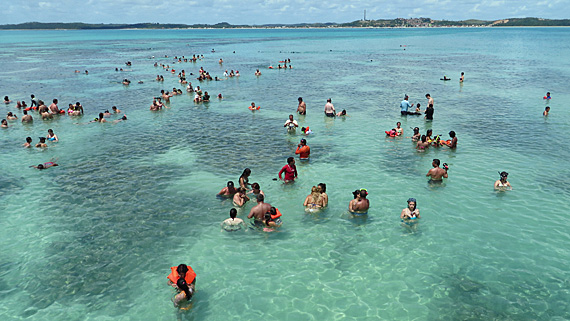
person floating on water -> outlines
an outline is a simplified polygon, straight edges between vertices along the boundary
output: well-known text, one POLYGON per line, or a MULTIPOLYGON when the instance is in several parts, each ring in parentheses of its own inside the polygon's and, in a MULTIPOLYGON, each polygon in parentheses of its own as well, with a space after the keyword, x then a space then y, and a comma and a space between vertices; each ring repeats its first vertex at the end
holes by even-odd
POLYGON ((440 159, 433 159, 432 164, 433 168, 429 170, 427 174, 426 173, 426 177, 430 177, 430 179, 427 183, 434 184, 441 184, 443 181, 442 177, 443 178, 448 178, 448 174, 447 172, 448 168, 447 164, 444 163, 442 168, 439 167, 440 163, 440 159))
POLYGON ((494 189, 497 190, 503 190, 512 189, 512 188, 511 184, 507 181, 508 173, 504 171, 503 172, 499 172, 500 177, 501 178, 494 183, 494 189))
POLYGON ((328 100, 327 98, 327 103, 325 104, 324 111, 325 115, 329 117, 335 117, 336 113, 334 106, 332 103, 332 99, 330 97, 328 100))
POLYGON ((547 91, 546 96, 543 97, 544 99, 549 100, 552 98, 550 92, 548 92, 547 91))
POLYGON ((295 154, 298 154, 300 158, 300 160, 309 160, 310 154, 310 148, 307 144, 306 138, 305 140, 304 138, 300 140, 300 141, 295 152, 295 154))
POLYGON ((548 106, 546 106, 544 111, 543 112, 543 116, 548 116, 550 109, 550 107, 548 106))
POLYGON ((287 130, 291 131, 296 129, 299 126, 296 120, 294 120, 294 118, 292 114, 291 115, 290 113, 289 118, 285 123, 283 127, 287 127, 287 130))
POLYGON ((407 200, 408 206, 408 207, 403 209, 401 213, 400 218, 404 221, 419 219, 420 217, 420 212, 417 208, 416 198, 410 198, 407 200))
POLYGON ((249 107, 248 106, 249 110, 254 111, 259 110, 260 108, 260 106, 256 106, 254 102, 253 101, 249 107))
POLYGON ((245 222, 240 218, 236 218, 237 214, 237 210, 235 208, 231 208, 229 213, 231 217, 225 220, 221 223, 222 232, 223 231, 231 232, 241 230, 241 229, 246 227, 245 222))
POLYGON ((445 75, 444 74, 443 78, 439 79, 445 81, 451 80, 451 78, 449 78, 445 75))
POLYGON ((60 166, 57 163, 53 162, 52 161, 41 164, 28 166, 41 170, 46 169, 55 166, 60 166))
POLYGON ((309 135, 313 133, 313 132, 308 126, 306 127, 302 127, 301 130, 302 131, 304 135, 309 135))
POLYGON ((167 284, 171 286, 176 289, 179 293, 172 299, 174 306, 186 310, 191 307, 187 304, 191 299, 195 291, 196 278, 196 274, 193 269, 189 266, 185 264, 181 264, 176 267, 171 267, 171 273, 167 277, 167 284))
POLYGON ((335 115, 338 117, 343 117, 348 116, 346 110, 344 109, 335 115))
POLYGON ((369 200, 366 198, 368 194, 366 189, 361 189, 357 192, 359 192, 358 197, 354 200, 349 203, 349 210, 352 214, 359 215, 366 215, 370 205, 369 200))

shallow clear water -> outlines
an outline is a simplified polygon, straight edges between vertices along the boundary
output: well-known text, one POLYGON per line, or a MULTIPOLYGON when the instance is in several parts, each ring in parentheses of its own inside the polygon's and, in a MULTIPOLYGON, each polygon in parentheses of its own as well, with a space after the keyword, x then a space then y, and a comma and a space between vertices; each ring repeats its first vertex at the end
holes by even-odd
MULTIPOLYGON (((570 296, 567 206, 570 192, 567 135, 570 123, 564 116, 570 70, 570 30, 562 28, 514 28, 510 29, 364 30, 143 30, 97 31, 2 31, 0 62, 1 95, 28 102, 32 93, 47 103, 58 97, 61 107, 80 100, 87 114, 81 118, 64 117, 42 122, 34 112, 35 124, 26 126, 17 121, 1 129, 0 196, 0 319, 5 320, 175 320, 403 320, 570 320, 570 296), (221 233, 219 226, 233 205, 214 196, 230 179, 236 182, 244 167, 252 168, 251 182, 259 182, 269 201, 284 213, 284 224, 279 233, 221 233), (239 70, 242 77, 216 82, 193 83, 215 95, 222 93, 225 98, 196 106, 188 94, 173 97, 169 109, 153 114, 147 108, 161 89, 181 88, 176 76, 152 66, 155 61, 194 73, 202 66, 214 76, 221 76, 225 69, 239 70), (298 164, 299 181, 286 187, 274 179, 302 136, 287 134, 282 124, 296 108, 299 95, 307 102, 308 114, 297 118, 301 126, 310 126, 315 134, 307 138, 312 151, 309 164, 298 164), (408 138, 386 139, 384 131, 393 127, 400 120, 407 136, 415 126, 442 134, 454 129, 459 139, 458 150, 434 149, 418 154, 408 138), (192 310, 180 313, 172 307, 173 290, 165 284, 170 265, 189 263, 199 276, 192 310), (425 107, 428 91, 435 100, 435 121, 399 116, 399 103, 405 93, 425 107), (320 214, 306 214, 302 204, 312 185, 325 181, 330 205, 320 214), (367 187, 372 206, 366 219, 351 219, 346 210, 353 189, 367 187), (435 157, 450 165, 449 177, 443 187, 429 187, 424 176, 435 157), (423 218, 413 230, 401 226, 399 214, 409 197, 416 197, 423 218), (26 136, 44 136, 49 127, 61 138, 44 151, 21 148, 26 136), (116 124, 85 123, 115 104, 130 120, 116 124), (326 119, 321 112, 329 96, 338 110, 347 109, 350 118, 326 119), (498 193, 491 187, 501 171, 508 171, 513 191, 498 193), (171 64, 173 55, 205 54, 197 63, 171 64), (61 165, 41 172, 27 166, 55 159, 61 165), (266 67, 286 58, 292 59, 292 70, 270 70, 266 67), (551 115, 543 118, 545 92, 552 92, 551 115), (253 101, 263 107, 253 115, 246 107, 253 101), (467 74, 463 86, 456 82, 461 70, 467 74), (163 84, 152 81, 158 73, 166 77, 163 84), (134 81, 128 88, 119 83, 124 77, 134 81), (252 75, 257 67, 264 73, 258 78, 252 75), (447 83, 439 80, 444 74, 453 79, 447 83), (89 75, 75 74, 75 70, 89 70, 89 75), (132 71, 114 72, 116 66, 132 71)), ((21 115, 13 103, 0 108, 21 115)), ((253 204, 247 204, 238 214, 244 219, 253 204)))

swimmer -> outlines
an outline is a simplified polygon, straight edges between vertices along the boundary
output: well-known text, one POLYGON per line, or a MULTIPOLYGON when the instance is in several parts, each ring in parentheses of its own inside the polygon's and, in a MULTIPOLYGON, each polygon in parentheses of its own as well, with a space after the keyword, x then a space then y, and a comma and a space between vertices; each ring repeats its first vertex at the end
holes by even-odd
POLYGON ((124 115, 119 119, 115 120, 111 123, 115 124, 119 122, 127 120, 127 116, 125 115, 124 115))
POLYGON ((233 181, 228 181, 227 184, 227 186, 220 191, 217 195, 226 198, 233 197, 234 194, 237 193, 237 189, 234 186, 234 185, 233 181))
POLYGON ((283 166, 281 170, 279 171, 278 175, 280 180, 283 179, 285 183, 292 182, 298 177, 296 168, 295 164, 295 160, 292 156, 287 159, 287 165, 283 166), (285 173, 284 178, 281 177, 282 173, 285 173))
POLYGON ((427 137, 424 135, 422 135, 421 138, 421 140, 417 142, 416 149, 419 151, 425 151, 430 145, 431 144, 427 142, 427 137))
POLYGON ((419 132, 419 127, 415 127, 414 129, 413 127, 413 133, 414 133, 412 137, 411 138, 413 142, 417 142, 421 138, 421 134, 419 132))
POLYGON ((60 111, 57 105, 58 104, 58 100, 53 98, 52 103, 49 107, 49 111, 53 114, 59 114, 60 112, 60 111))
POLYGON ((219 62, 220 65, 223 64, 223 59, 221 58, 220 57, 219 62))
POLYGON ((444 77, 439 80, 442 80, 447 81, 452 79, 450 78, 448 78, 445 74, 444 77))
POLYGON ((271 216, 276 214, 276 209, 273 207, 271 207, 269 212, 265 213, 264 218, 264 222, 263 220, 264 226, 263 231, 266 232, 273 232, 279 227, 283 224, 279 223, 272 218, 273 217, 271 216))
POLYGON ((298 100, 298 106, 297 111, 299 115, 306 115, 306 103, 304 102, 302 97, 299 97, 298 100))
POLYGON ((4 103, 7 104, 11 103, 12 102, 7 95, 6 97, 5 95, 4 99, 4 103))
POLYGON ((465 78, 464 73, 465 72, 461 72, 461 75, 459 79, 459 82, 462 83, 464 82, 464 76, 465 78))
POLYGON ((9 127, 6 119, 2 119, 0 125, 0 127, 4 128, 8 128, 9 127))
POLYGON ((401 128, 401 122, 397 122, 395 130, 396 130, 396 136, 400 136, 403 135, 403 128, 401 128))
POLYGON ((98 122, 100 123, 104 123, 108 121, 105 118, 104 120, 104 115, 103 113, 99 113, 98 122))
POLYGON ((495 182, 494 185, 494 189, 497 190, 505 190, 509 189, 512 190, 512 188, 511 184, 507 181, 508 173, 504 171, 503 172, 499 172, 500 178, 500 179, 495 182))
POLYGON ((33 122, 33 119, 31 115, 28 115, 27 111, 25 109, 23 112, 22 120, 21 118, 22 123, 29 123, 33 122))
POLYGON ((32 138, 30 137, 26 137, 26 144, 25 142, 22 146, 26 148, 31 148, 32 146, 32 138))
POLYGON ((312 211, 321 209, 324 206, 321 194, 321 188, 317 186, 313 186, 311 190, 311 194, 308 195, 305 200, 303 204, 304 207, 305 205, 306 210, 312 211))
POLYGON ((326 192, 326 184, 324 183, 320 183, 316 186, 320 187, 321 191, 321 195, 323 202, 323 207, 326 207, 328 204, 328 195, 326 192))
POLYGON ((219 93, 217 97, 217 98, 221 100, 222 98, 223 100, 223 97, 221 93, 219 93))
POLYGON ((312 129, 311 131, 309 127, 302 127, 301 130, 305 135, 308 135, 313 133, 312 129))
POLYGON ((244 169, 244 170, 239 178, 239 186, 247 190, 248 186, 248 185, 252 185, 248 183, 248 179, 251 174, 251 170, 248 168, 244 169))
POLYGON ((414 198, 410 198, 407 200, 408 206, 408 207, 403 209, 401 213, 400 218, 405 221, 419 219, 420 217, 420 212, 418 208, 417 210, 416 199, 414 198))
POLYGON ((544 99, 549 100, 551 99, 551 95, 549 91, 548 93, 547 91, 546 96, 544 96, 544 99))
POLYGON ((267 203, 264 203, 264 195, 261 194, 257 196, 257 205, 256 205, 251 209, 249 215, 246 217, 249 219, 254 218, 254 222, 258 224, 263 222, 265 215, 271 208, 271 204, 267 203))
POLYGON ((125 78, 122 82, 123 85, 130 85, 131 81, 125 78))
POLYGON ((345 109, 342 110, 342 111, 336 114, 336 116, 340 117, 347 116, 348 116, 345 109))
POLYGON ((47 140, 55 142, 58 142, 59 141, 57 135, 55 135, 52 129, 48 129, 47 140))
POLYGON ((262 73, 258 70, 260 69, 256 69, 255 76, 260 76, 261 74, 262 73))
POLYGON ((261 195, 260 194, 265 196, 263 192, 260 188, 260 185, 256 182, 255 182, 251 184, 252 189, 247 193, 249 194, 253 194, 253 196, 257 197, 257 195, 261 195))
POLYGON ((325 115, 329 117, 335 117, 336 113, 334 106, 332 103, 332 99, 330 97, 328 100, 327 98, 327 103, 325 104, 324 111, 325 115))
POLYGON ((231 217, 225 220, 221 223, 221 225, 222 231, 226 231, 229 232, 241 230, 243 228, 245 229, 246 225, 244 221, 240 218, 236 218, 237 214, 237 210, 235 208, 231 208, 229 213, 231 217))
POLYGON ((121 109, 120 111, 116 106, 112 106, 113 113, 118 114, 116 113, 121 113, 121 109))
POLYGON ((419 103, 417 103, 415 111, 417 113, 421 112, 421 104, 419 103))
POLYGON ((402 116, 406 116, 408 114, 408 110, 411 106, 411 105, 408 100, 409 98, 409 96, 407 95, 405 95, 404 99, 401 103, 400 106, 401 110, 401 114, 402 116))
POLYGON ((292 119, 294 118, 292 114, 288 116, 290 117, 289 118, 285 123, 283 127, 289 127, 286 129, 290 130, 294 130, 299 126, 296 120, 292 119))
POLYGON ((444 164, 444 168, 439 167, 440 163, 440 159, 433 159, 432 164, 433 168, 429 170, 427 174, 426 173, 426 177, 430 177, 429 183, 441 183, 443 182, 443 178, 448 178, 447 167, 445 163, 444 164))
POLYGON ((550 111, 550 107, 548 106, 546 106, 544 112, 543 111, 543 116, 548 116, 548 115, 550 111))
POLYGON ((260 108, 260 106, 256 106, 254 102, 252 102, 250 106, 248 108, 252 111, 259 110, 260 108))
POLYGON ((366 189, 361 189, 359 192, 359 197, 354 203, 354 200, 349 203, 349 211, 353 214, 358 214, 362 215, 367 214, 370 204, 369 205, 369 200, 366 198, 368 194, 366 189))
POLYGON ((46 148, 48 147, 46 143, 44 142, 46 142, 46 138, 44 137, 39 137, 40 142, 35 145, 36 148, 46 148))
POLYGON ((298 154, 300 158, 300 160, 309 160, 310 154, 310 148, 307 144, 306 139, 302 138, 300 141, 295 152, 295 154, 298 154))
POLYGON ((105 110, 104 114, 103 112, 103 117, 110 117, 111 116, 111 112, 110 114, 109 110, 105 110))
POLYGON ((241 187, 237 189, 239 190, 238 191, 235 195, 234 193, 233 202, 234 206, 241 207, 245 205, 247 201, 249 201, 250 200, 248 196, 246 194, 246 189, 242 187, 241 187))
POLYGON ((450 137, 452 138, 450 143, 448 145, 446 142, 446 146, 451 147, 449 148, 455 149, 457 147, 457 143, 458 139, 457 140, 456 133, 454 131, 450 131, 449 134, 450 137))
POLYGON ((55 166, 60 166, 54 162, 46 162, 46 163, 35 165, 28 166, 41 170, 46 169, 55 166))

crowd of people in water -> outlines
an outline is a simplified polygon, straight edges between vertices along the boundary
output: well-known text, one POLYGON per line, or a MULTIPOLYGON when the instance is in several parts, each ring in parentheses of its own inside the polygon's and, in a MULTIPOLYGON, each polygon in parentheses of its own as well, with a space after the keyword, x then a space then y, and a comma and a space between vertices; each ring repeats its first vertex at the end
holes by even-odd
MULTIPOLYGON (((235 186, 233 181, 228 181, 225 187, 216 195, 223 199, 231 199, 233 207, 229 211, 229 217, 221 223, 221 230, 225 232, 244 231, 254 229, 265 232, 276 232, 282 225, 282 214, 277 207, 265 202, 265 194, 257 182, 249 183, 251 169, 246 168, 238 179, 239 186, 235 186), (243 209, 252 198, 257 203, 251 208, 248 215, 249 223, 238 217, 239 210, 243 209)), ((80 117, 84 115, 84 109, 80 102, 70 103, 66 111, 58 107, 58 99, 54 99, 49 107, 32 93, 29 106, 23 99, 16 102, 16 109, 22 112, 21 122, 25 124, 33 124, 33 114, 43 120, 50 120, 65 116, 80 117)), ((173 299, 174 305, 182 309, 190 308, 190 300, 195 292, 196 274, 186 263, 171 268, 171 272, 167 277, 169 285, 176 289, 177 293, 173 299)), ((432 129, 427 129, 425 135, 420 135, 420 127, 414 127, 412 136, 406 137, 414 143, 417 152, 424 152, 431 148, 447 147, 455 150, 458 146, 458 139, 454 130, 448 131, 449 139, 444 140, 441 134, 435 136, 432 129)), ((179 84, 185 87, 188 93, 194 93, 194 103, 206 103, 210 101, 210 94, 198 86, 194 87, 186 78, 187 74, 184 68, 178 72, 168 64, 155 62, 154 66, 177 76, 179 84)), ((311 187, 310 192, 304 199, 303 204, 307 213, 315 213, 327 208, 329 201, 326 183, 320 183, 311 187)), ((400 104, 401 116, 423 116, 427 122, 433 120, 434 112, 434 101, 429 93, 425 95, 427 102, 427 108, 422 110, 420 102, 414 105, 409 102, 409 96, 405 95, 404 99, 400 104)), ((353 217, 366 216, 370 207, 367 188, 360 188, 352 192, 353 198, 347 203, 348 211, 353 217)), ((408 198, 406 207, 401 210, 400 218, 403 225, 412 226, 421 218, 416 198, 408 198)), ((295 156, 287 157, 286 164, 278 171, 276 180, 281 180, 285 184, 293 184, 298 177, 295 156)), ((429 179, 429 184, 442 184, 444 178, 448 177, 449 166, 438 159, 433 159, 431 168, 426 175, 429 179)), ((149 110, 158 111, 168 107, 171 97, 183 94, 182 89, 174 87, 170 90, 161 90, 160 95, 154 98, 149 110)), ((49 128, 45 137, 39 137, 39 142, 34 144, 32 137, 26 137, 23 147, 43 149, 48 148, 47 142, 58 143, 59 137, 49 128)), ((201 67, 196 78, 198 82, 219 81, 234 77, 241 77, 238 70, 224 71, 223 78, 213 77, 201 67)), ((309 162, 311 150, 306 138, 302 138, 293 153, 299 156, 299 162, 309 162)), ((332 102, 332 98, 328 98, 324 106, 324 116, 329 117, 348 117, 347 110, 337 111, 332 102)), ((123 112, 114 106, 110 110, 101 111, 91 122, 104 123, 123 112)), ((507 179, 508 172, 499 172, 500 179, 494 183, 494 188, 500 190, 513 188, 507 179)), ((394 129, 385 131, 387 138, 404 138, 404 130, 398 120, 394 129)), ((296 133, 299 123, 291 113, 283 126, 291 133, 296 133)), ((193 62, 203 59, 204 55, 194 55, 190 58, 175 55, 173 64, 193 62)), ((15 112, 8 112, 7 117, 1 121, 1 127, 8 127, 19 119, 15 112)), ((308 107, 301 96, 295 113, 300 116, 306 115, 308 107)), ((29 166, 41 170, 60 165, 53 161, 29 166)), ((281 60, 277 69, 291 69, 291 59, 281 60)), ((313 133, 308 126, 300 128, 302 136, 307 136, 313 133)), ((248 109, 257 112, 261 107, 252 102, 248 109)), ((128 119, 125 115, 112 121, 116 123, 128 119)), ((157 75, 155 81, 164 82, 164 76, 157 75)), ((125 78, 121 83, 127 86, 132 82, 125 78)), ((11 104, 9 97, 5 95, 4 104, 11 104)), ((261 72, 257 68, 254 76, 261 77, 261 72)), ((547 105, 543 114, 547 116, 550 109, 547 105)), ((462 72, 459 82, 464 83, 464 73, 462 72)), ((546 93, 545 100, 551 100, 550 93, 546 93)), ((222 94, 218 93, 217 98, 222 100, 222 94)), ((126 66, 133 66, 129 60, 126 66)), ((225 62, 220 58, 219 65, 225 62)))

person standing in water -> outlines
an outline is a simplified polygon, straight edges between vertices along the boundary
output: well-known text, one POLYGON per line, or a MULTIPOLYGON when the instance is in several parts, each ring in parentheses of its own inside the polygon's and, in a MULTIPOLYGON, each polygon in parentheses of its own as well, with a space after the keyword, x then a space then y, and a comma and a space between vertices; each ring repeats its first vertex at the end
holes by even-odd
POLYGON ((330 97, 328 100, 327 98, 327 102, 325 105, 324 111, 326 116, 331 117, 335 117, 336 113, 334 106, 332 103, 332 99, 330 97))
POLYGON ((461 77, 460 75, 459 82, 462 83, 463 83, 464 79, 464 72, 461 72, 461 77))
POLYGON ((300 97, 298 98, 298 102, 299 102, 297 111, 299 114, 300 115, 306 115, 306 103, 304 102, 302 97, 300 97))
POLYGON ((292 156, 287 159, 287 165, 283 166, 283 168, 278 172, 279 179, 283 179, 285 183, 292 182, 297 178, 297 172, 295 164, 295 160, 292 156), (281 177, 284 172, 284 178, 281 177))
POLYGON ((450 137, 452 138, 450 143, 445 145, 453 149, 455 149, 457 147, 457 143, 458 139, 457 140, 456 133, 454 131, 450 131, 449 134, 450 137))
POLYGON ((546 106, 544 112, 543 111, 543 116, 548 116, 550 109, 550 107, 548 106, 546 106))
POLYGON ((512 189, 512 188, 511 184, 507 181, 508 173, 504 171, 499 173, 500 177, 500 179, 496 181, 494 185, 494 189, 499 190, 501 190, 512 189))
POLYGON ((295 154, 299 154, 300 160, 309 160, 310 154, 310 148, 307 144, 307 142, 305 138, 301 139, 295 152, 295 154))
POLYGON ((416 198, 410 198, 407 200, 408 206, 408 207, 403 209, 401 213, 400 218, 405 221, 410 220, 419 219, 420 217, 420 212, 417 208, 416 198))
POLYGON ((237 214, 237 210, 235 208, 231 208, 229 213, 231 217, 225 220, 221 223, 221 225, 222 231, 226 231, 228 232, 241 230, 241 229, 246 227, 245 222, 240 218, 236 218, 237 214))
POLYGON ((290 117, 289 118, 285 123, 283 127, 287 127, 288 130, 294 130, 299 126, 296 120, 294 120, 294 118, 292 114, 288 116, 290 117))
POLYGON ((239 186, 247 190, 248 189, 248 185, 252 185, 247 181, 250 179, 248 179, 251 173, 251 171, 249 168, 245 168, 243 172, 239 179, 239 186))
POLYGON ((401 110, 401 114, 402 116, 406 116, 408 114, 408 110, 411 106, 411 105, 408 100, 409 98, 409 96, 407 95, 405 95, 404 99, 401 103, 400 106, 401 110))
POLYGON ((431 104, 432 108, 434 105, 434 101, 430 94, 428 92, 425 96, 427 100, 428 98, 428 103, 427 103, 429 107, 431 104))
POLYGON ((444 169, 439 167, 440 163, 440 159, 433 159, 432 164, 433 168, 429 170, 426 176, 430 178, 429 183, 436 184, 440 184, 443 182, 443 178, 448 178, 447 167, 445 163, 444 165, 444 169))
POLYGON ((368 194, 366 190, 367 189, 361 189, 359 195, 359 199, 355 202, 350 202, 349 205, 349 211, 353 214, 358 214, 362 215, 367 214, 370 204, 368 199, 366 198, 368 194))

